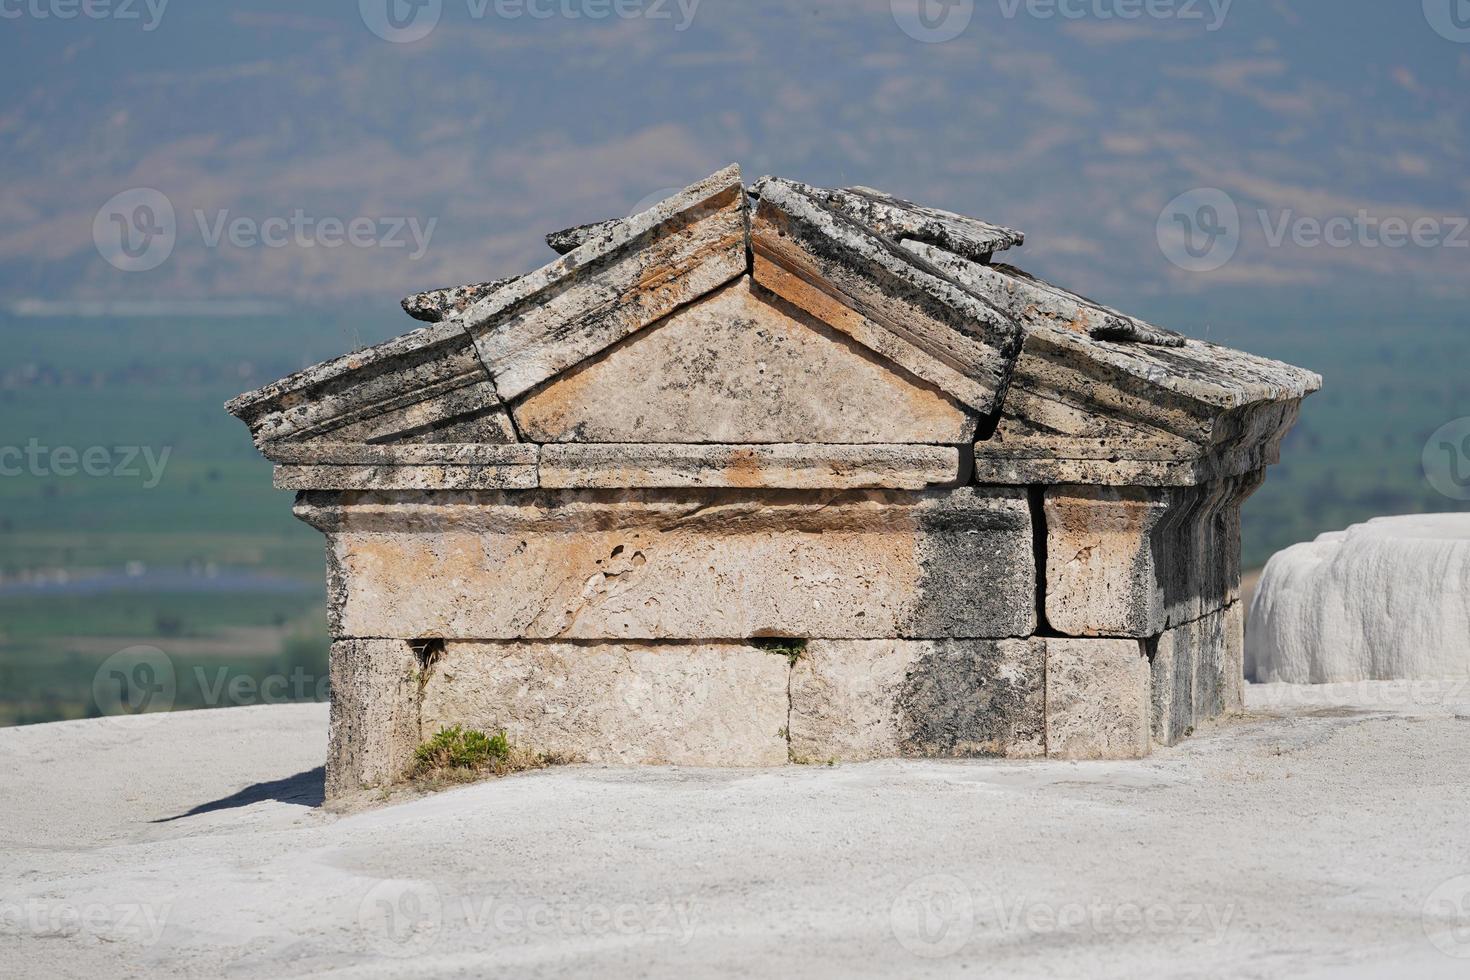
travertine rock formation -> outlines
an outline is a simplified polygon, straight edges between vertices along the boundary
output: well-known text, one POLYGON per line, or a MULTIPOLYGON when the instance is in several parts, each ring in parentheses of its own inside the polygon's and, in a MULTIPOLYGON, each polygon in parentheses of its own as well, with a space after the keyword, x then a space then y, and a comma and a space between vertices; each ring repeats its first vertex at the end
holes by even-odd
POLYGON ((1470 677, 1470 513, 1379 518, 1287 549, 1272 557, 1255 592, 1250 615, 1247 674, 1257 682, 1308 684, 1388 680, 1464 680, 1470 677))
POLYGON ((1019 232, 857 188, 830 190, 768 177, 747 191, 733 166, 640 214, 549 235, 560 258, 525 276, 409 297, 404 309, 432 325, 277 382, 229 404, 276 467, 277 486, 300 491, 296 514, 326 535, 333 652, 331 794, 348 792, 400 777, 418 743, 449 723, 503 731, 523 746, 613 764, 754 765, 903 756, 1129 758, 1240 705, 1239 513, 1319 377, 1276 362, 1181 337, 991 261, 1023 240, 1019 232))

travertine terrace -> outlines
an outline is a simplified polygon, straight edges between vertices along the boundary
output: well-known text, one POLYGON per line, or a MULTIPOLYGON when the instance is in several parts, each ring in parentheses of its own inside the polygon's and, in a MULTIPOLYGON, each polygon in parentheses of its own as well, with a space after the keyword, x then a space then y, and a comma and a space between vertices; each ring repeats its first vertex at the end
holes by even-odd
POLYGON ((1158 329, 994 260, 1024 240, 1018 232, 860 188, 826 189, 769 177, 748 188, 732 166, 640 214, 548 235, 560 257, 530 275, 411 296, 403 307, 429 326, 284 379, 231 402, 305 520, 326 535, 333 654, 329 793, 339 795, 399 779, 420 742, 450 723, 506 732, 517 745, 600 763, 740 766, 889 757, 1134 758, 1182 738, 1199 723, 1239 708, 1243 694, 1238 517, 1319 378, 1309 372, 1158 329))

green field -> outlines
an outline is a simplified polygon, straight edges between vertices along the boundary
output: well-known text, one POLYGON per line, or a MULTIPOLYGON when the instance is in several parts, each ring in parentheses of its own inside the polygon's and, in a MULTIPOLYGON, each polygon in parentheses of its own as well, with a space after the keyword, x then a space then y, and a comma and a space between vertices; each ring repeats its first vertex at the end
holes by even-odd
POLYGON ((26 460, 20 474, 0 476, 0 726, 96 715, 92 686, 99 666, 111 656, 140 644, 163 650, 178 673, 174 708, 317 696, 326 665, 322 537, 291 517, 291 494, 272 489, 269 465, 256 454, 245 427, 222 411, 226 399, 311 363, 392 335, 405 327, 400 317, 384 316, 375 324, 315 317, 186 320, 15 318, 0 320, 8 357, 0 368, 0 446, 108 450, 108 475, 37 473, 26 460), (125 589, 95 592, 80 585, 101 572, 125 589), (211 591, 178 590, 178 578, 206 579, 219 576, 211 591), (122 466, 133 446, 152 451, 153 471, 139 452, 130 467, 122 466), (289 679, 261 690, 236 680, 289 679))
MULTIPOLYGON (((308 316, 242 319, 0 318, 7 357, 0 365, 0 447, 123 447, 148 447, 157 459, 169 451, 158 485, 150 487, 146 465, 137 476, 32 473, 0 477, 0 726, 94 715, 93 678, 109 656, 140 644, 163 650, 178 674, 175 708, 266 700, 247 684, 222 700, 221 680, 295 677, 289 696, 318 696, 326 657, 321 536, 290 516, 291 495, 270 488, 270 466, 255 453, 244 427, 221 409, 228 398, 327 357, 400 333, 413 324, 391 311, 365 318, 308 316), (106 573, 122 590, 89 590, 78 583, 106 573), (177 579, 207 579, 217 576, 209 591, 179 590, 177 579)), ((1279 466, 1246 509, 1244 550, 1246 565, 1257 566, 1285 546, 1375 515, 1463 508, 1433 492, 1422 476, 1420 458, 1426 439, 1443 423, 1470 413, 1470 332, 1459 315, 1445 310, 1383 321, 1301 313, 1252 322, 1183 304, 1142 312, 1188 333, 1299 363, 1327 376, 1327 390, 1310 400, 1279 466)))

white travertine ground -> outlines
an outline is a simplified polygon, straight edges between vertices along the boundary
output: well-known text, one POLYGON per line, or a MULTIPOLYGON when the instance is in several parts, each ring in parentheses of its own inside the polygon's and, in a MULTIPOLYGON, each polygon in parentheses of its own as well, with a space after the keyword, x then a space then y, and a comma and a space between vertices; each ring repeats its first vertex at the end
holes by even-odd
POLYGON ((0 976, 81 977, 717 976, 1462 977, 1470 973, 1470 848, 1465 816, 1470 806, 1470 682, 1249 688, 1250 713, 1140 762, 899 762, 739 771, 574 768, 536 773, 341 816, 320 809, 326 706, 262 707, 0 730, 0 976))
POLYGON ((1382 517, 1288 548, 1270 559, 1255 593, 1248 622, 1246 676, 1263 682, 1326 683, 1371 680, 1470 678, 1470 513, 1382 517))

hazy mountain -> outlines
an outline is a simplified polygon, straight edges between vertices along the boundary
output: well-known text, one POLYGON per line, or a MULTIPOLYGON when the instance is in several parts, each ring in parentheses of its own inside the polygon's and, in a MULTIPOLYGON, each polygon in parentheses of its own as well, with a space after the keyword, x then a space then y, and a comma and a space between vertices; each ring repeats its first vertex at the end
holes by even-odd
POLYGON ((114 0, 108 17, 59 19, 67 0, 6 4, 0 76, 11 95, 0 115, 0 299, 270 299, 391 303, 406 291, 521 272, 551 258, 539 235, 559 226, 618 214, 730 162, 820 183, 862 183, 1020 228, 1029 234, 1017 263, 1118 302, 1223 289, 1247 304, 1256 296, 1296 294, 1309 305, 1349 294, 1390 305, 1424 297, 1449 303, 1465 298, 1470 247, 1467 130, 1470 45, 1450 39, 1470 18, 1464 0, 1448 0, 1437 32, 1435 2, 1220 0, 375 0, 321 4, 114 0), (1199 223, 1189 252, 1170 200, 1197 187, 1223 189, 1239 211, 1240 246, 1229 263, 1205 273, 1185 269, 1228 231, 1212 198, 1188 198, 1174 210, 1199 223), (146 233, 167 233, 151 195, 127 197, 99 217, 103 203, 134 187, 159 191, 175 211, 173 249, 150 271, 121 271, 103 258, 93 233, 117 246, 124 223, 142 259, 111 253, 120 265, 151 264, 146 233), (1418 244, 1380 245, 1385 218, 1417 222, 1418 244), (1316 244, 1299 218, 1325 221, 1338 245, 1316 244), (324 247, 357 220, 357 244, 324 247), (909 35, 941 36, 967 24, 954 40, 927 44, 909 35))

